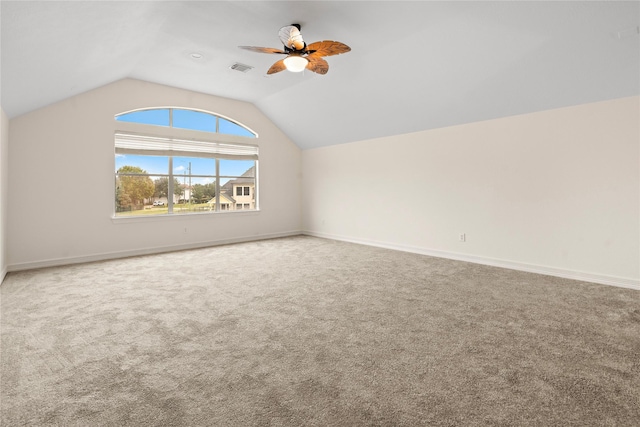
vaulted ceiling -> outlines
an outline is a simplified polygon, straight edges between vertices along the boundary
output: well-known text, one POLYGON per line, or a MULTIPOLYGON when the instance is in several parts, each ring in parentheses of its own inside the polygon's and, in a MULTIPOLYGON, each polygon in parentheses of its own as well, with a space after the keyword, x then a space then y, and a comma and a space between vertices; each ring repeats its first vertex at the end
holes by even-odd
POLYGON ((252 102, 303 149, 418 131, 640 94, 640 2, 542 2, 262 1, 126 1, 1 1, 1 105, 10 118, 126 77, 252 102), (326 58, 330 67, 328 74, 282 72, 267 77, 266 70, 281 57, 238 49, 242 45, 282 48, 278 36, 279 27, 299 22, 305 41, 338 40, 353 48, 350 53, 326 58), (229 68, 236 61, 255 67, 246 74, 229 68), (202 59, 191 58, 192 53, 202 54, 202 59))

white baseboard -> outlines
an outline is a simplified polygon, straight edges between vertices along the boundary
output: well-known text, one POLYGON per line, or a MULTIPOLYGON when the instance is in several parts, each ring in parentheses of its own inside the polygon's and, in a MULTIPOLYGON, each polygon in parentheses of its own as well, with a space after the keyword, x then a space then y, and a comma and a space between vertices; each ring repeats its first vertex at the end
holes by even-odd
POLYGON ((311 231, 302 231, 306 235, 330 239, 402 251, 443 258, 468 262, 546 275, 588 282, 640 290, 640 280, 575 271, 511 261, 438 250, 371 240, 311 231))
POLYGON ((228 244, 272 239, 275 238, 286 237, 303 234, 301 231, 288 231, 290 232, 274 233, 257 235, 192 243, 159 247, 155 247, 105 253, 74 257, 52 259, 41 261, 28 262, 9 265, 5 271, 11 272, 58 266, 91 262, 145 255, 155 254, 185 250, 217 246, 228 244))

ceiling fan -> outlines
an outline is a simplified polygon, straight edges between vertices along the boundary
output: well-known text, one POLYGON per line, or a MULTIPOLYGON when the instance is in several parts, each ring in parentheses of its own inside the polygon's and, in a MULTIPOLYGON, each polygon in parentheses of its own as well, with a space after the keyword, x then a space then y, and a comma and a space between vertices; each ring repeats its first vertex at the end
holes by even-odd
POLYGON ((300 24, 293 24, 280 28, 278 35, 284 46, 283 50, 272 48, 249 46, 239 46, 240 48, 262 53, 282 54, 287 56, 273 64, 266 73, 273 74, 282 71, 286 69, 293 72, 300 72, 306 69, 322 75, 326 74, 329 69, 328 62, 321 57, 336 55, 349 52, 351 48, 345 44, 340 42, 327 40, 312 43, 308 45, 305 43, 300 32, 300 24))

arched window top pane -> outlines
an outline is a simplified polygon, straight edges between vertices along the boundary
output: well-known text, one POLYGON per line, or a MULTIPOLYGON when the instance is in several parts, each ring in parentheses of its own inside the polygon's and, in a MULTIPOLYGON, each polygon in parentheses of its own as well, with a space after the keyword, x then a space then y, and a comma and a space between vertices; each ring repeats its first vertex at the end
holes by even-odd
POLYGON ((170 109, 166 108, 161 109, 156 109, 140 110, 115 116, 116 121, 120 121, 138 123, 161 126, 170 126, 170 109))
POLYGON ((128 122, 160 126, 166 126, 176 128, 232 135, 253 138, 257 138, 256 134, 247 128, 240 124, 207 112, 195 110, 176 108, 157 108, 155 109, 149 109, 139 110, 121 114, 115 116, 116 121, 128 122))
POLYGON ((182 109, 173 109, 173 128, 189 129, 210 132, 216 132, 216 116, 211 114, 198 111, 182 109))

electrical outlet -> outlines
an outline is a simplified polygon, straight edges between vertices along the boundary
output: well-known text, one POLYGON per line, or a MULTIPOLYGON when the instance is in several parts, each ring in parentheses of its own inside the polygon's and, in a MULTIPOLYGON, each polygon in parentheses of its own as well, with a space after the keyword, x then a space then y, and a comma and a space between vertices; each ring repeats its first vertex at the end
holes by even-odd
POLYGON ((459 236, 459 241, 462 242, 466 242, 466 234, 464 233, 460 233, 459 236))

